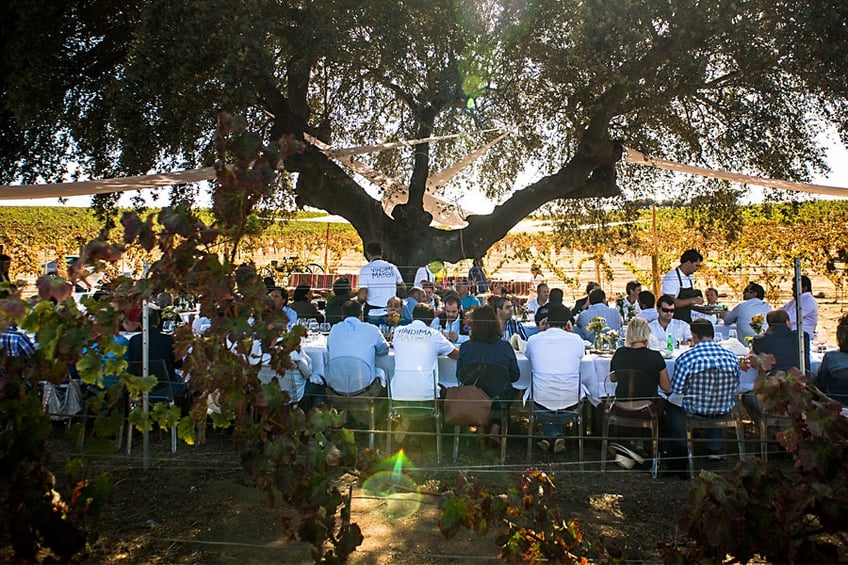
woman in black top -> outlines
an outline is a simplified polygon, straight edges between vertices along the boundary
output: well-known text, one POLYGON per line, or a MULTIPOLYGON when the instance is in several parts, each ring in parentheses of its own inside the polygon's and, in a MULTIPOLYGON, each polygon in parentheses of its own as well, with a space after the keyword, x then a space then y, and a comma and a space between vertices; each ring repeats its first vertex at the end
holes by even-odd
POLYGON ((668 393, 671 387, 665 360, 659 352, 647 348, 651 332, 647 321, 637 317, 631 320, 628 325, 625 346, 616 351, 611 361, 611 370, 610 381, 617 382, 616 393, 616 406, 622 408, 620 402, 652 401, 655 413, 660 414, 664 409, 665 400, 658 398, 657 387, 668 393))

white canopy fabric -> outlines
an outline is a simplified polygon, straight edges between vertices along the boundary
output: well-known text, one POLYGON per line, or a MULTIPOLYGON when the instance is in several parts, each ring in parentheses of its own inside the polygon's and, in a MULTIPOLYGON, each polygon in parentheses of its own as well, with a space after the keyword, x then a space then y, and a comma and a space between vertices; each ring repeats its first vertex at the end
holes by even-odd
MULTIPOLYGON (((215 170, 211 167, 197 169, 100 180, 64 183, 4 186, 0 188, 0 201, 7 200, 57 198, 156 188, 215 179, 215 170)), ((648 156, 638 151, 626 147, 625 162, 735 182, 779 189, 848 198, 848 188, 771 179, 696 166, 686 165, 648 156)), ((306 139, 332 158, 336 158, 355 171, 384 189, 384 209, 406 201, 406 187, 381 173, 351 159, 351 155, 394 148, 455 137, 464 133, 445 136, 342 149, 334 149, 311 137, 306 139)), ((464 226, 467 212, 430 194, 425 194, 425 206, 441 224, 455 227, 464 226)), ((428 192, 441 185, 480 155, 506 136, 508 131, 444 171, 434 173, 433 182, 428 183, 428 192)))
POLYGON ((824 185, 800 183, 729 172, 720 170, 681 164, 666 160, 648 156, 638 151, 625 147, 626 153, 625 162, 635 164, 707 177, 721 179, 739 183, 780 189, 841 197, 848 197, 848 188, 836 187, 824 185))
POLYGON ((146 189, 212 180, 215 176, 214 167, 163 173, 90 181, 48 184, 8 186, 0 187, 0 200, 59 198, 146 189))

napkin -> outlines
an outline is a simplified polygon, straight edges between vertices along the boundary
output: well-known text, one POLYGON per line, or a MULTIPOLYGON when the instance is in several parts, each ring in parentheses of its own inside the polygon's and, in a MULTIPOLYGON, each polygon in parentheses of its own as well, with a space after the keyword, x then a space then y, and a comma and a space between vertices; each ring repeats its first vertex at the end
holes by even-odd
POLYGON ((519 352, 524 353, 526 350, 526 341, 522 339, 519 334, 513 334, 510 340, 510 344, 512 345, 513 349, 519 352))
POLYGON ((736 338, 731 338, 719 342, 719 345, 724 348, 729 350, 738 356, 744 356, 748 354, 748 348, 744 345, 736 338))

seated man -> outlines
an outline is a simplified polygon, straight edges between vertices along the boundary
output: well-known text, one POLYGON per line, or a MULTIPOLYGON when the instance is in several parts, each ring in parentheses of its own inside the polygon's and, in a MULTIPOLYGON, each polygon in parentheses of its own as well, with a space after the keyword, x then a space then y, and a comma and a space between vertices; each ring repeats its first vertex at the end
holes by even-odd
MULTIPOLYGON (((152 361, 162 359, 167 375, 157 375, 161 382, 166 376, 171 384, 176 403, 186 415, 190 405, 190 400, 187 393, 187 385, 175 371, 182 366, 182 361, 174 358, 174 340, 172 336, 161 333, 161 323, 159 311, 150 309, 148 313, 148 359, 152 361)), ((127 349, 127 361, 134 365, 135 369, 129 371, 135 374, 141 374, 141 370, 143 351, 143 332, 131 336, 127 349)))
MULTIPOLYGON (((715 310, 718 306, 718 293, 717 289, 710 287, 704 291, 704 295, 705 303, 699 306, 713 310, 711 313, 700 312, 692 308, 691 315, 692 320, 699 319, 706 319, 715 324, 718 320, 718 316, 715 310)), ((700 293, 700 291, 696 289, 695 293, 700 293)))
POLYGON ((642 286, 640 282, 636 280, 632 280, 627 283, 625 289, 625 295, 621 303, 621 314, 623 322, 627 322, 634 317, 638 316, 641 310, 638 299, 639 294, 642 292, 642 286))
MULTIPOLYGON (((26 365, 35 353, 35 346, 26 334, 19 331, 16 325, 9 325, 0 334, 0 392, 2 392, 5 384, 5 378, 3 370, 4 365, 9 375, 15 374, 26 365)), ((6 298, 1 294, 7 294, 6 291, 1 291, 0 297, 6 298)), ((28 380, 26 386, 30 386, 28 380)))
MULTIPOLYGON (((573 331, 571 311, 562 304, 551 305, 538 333, 529 338, 525 354, 531 364, 532 397, 537 409, 543 410, 549 417, 545 417, 542 423, 542 434, 548 438, 556 438, 554 442, 554 451, 559 452, 565 449, 565 443, 562 437, 565 427, 573 418, 570 414, 563 414, 561 418, 557 418, 557 411, 574 409, 581 397, 579 368, 584 352, 583 339, 573 331)), ((544 439, 537 444, 542 450, 550 448, 550 439, 544 439)))
MULTIPOLYGON (((771 310, 766 315, 768 327, 765 333, 754 337, 752 341, 752 349, 755 354, 770 354, 774 356, 775 362, 768 374, 778 371, 788 371, 791 367, 800 368, 800 360, 797 331, 790 330, 790 322, 788 313, 782 310, 771 310)), ((764 411, 763 404, 752 390, 746 390, 742 397, 743 404, 754 419, 758 420, 764 411)), ((807 374, 810 375, 810 336, 804 331, 805 351, 805 365, 807 374)))
POLYGON ((472 308, 482 306, 478 298, 470 293, 471 286, 467 279, 459 278, 456 283, 456 290, 460 298, 462 309, 467 312, 472 308))
POLYGON ((407 325, 411 323, 413 319, 413 312, 415 307, 420 303, 424 302, 425 296, 424 290, 420 287, 414 286, 410 290, 400 317, 400 325, 407 325))
MULTIPOLYGON (((286 289, 278 287, 273 287, 268 293, 276 309, 283 311, 288 319, 287 329, 290 331, 299 318, 297 312, 288 305, 289 296, 286 289)), ((199 334, 203 332, 195 332, 199 334)))
POLYGON ((650 323, 658 319, 658 313, 656 307, 655 308, 656 300, 654 294, 650 291, 642 291, 638 294, 639 312, 638 317, 644 319, 650 323))
POLYGON ((533 299, 529 300, 526 307, 528 312, 535 314, 539 307, 543 306, 547 303, 549 296, 549 286, 545 283, 540 283, 536 288, 536 295, 533 299))
POLYGON ((586 291, 586 296, 583 297, 577 300, 572 310, 573 318, 577 318, 582 311, 589 307, 589 295, 595 288, 600 288, 600 284, 596 282, 592 281, 587 284, 586 291))
POLYGON ((491 304, 494 309, 503 329, 503 340, 510 341, 513 335, 517 335, 523 340, 527 341, 527 334, 522 324, 513 318, 513 304, 511 300, 502 296, 495 296, 490 299, 491 304))
MULTIPOLYGON (((788 371, 791 367, 800 368, 800 360, 797 331, 790 330, 790 321, 788 313, 783 310, 773 310, 767 313, 766 318, 768 325, 766 332, 753 338, 752 345, 753 352, 757 354, 766 353, 775 356, 775 361, 771 371, 788 371)), ((804 331, 805 367, 808 373, 810 369, 810 336, 804 331)))
POLYGON ((467 323, 458 295, 450 292, 444 299, 444 308, 442 312, 431 321, 431 327, 441 331, 447 338, 451 342, 457 344, 463 343, 469 339, 467 323))
POLYGON ((679 319, 674 318, 675 308, 675 299, 670 295, 662 295, 658 302, 658 319, 650 323, 652 334, 656 340, 658 349, 665 349, 668 336, 671 336, 673 344, 677 345, 682 343, 689 344, 692 339, 690 324, 679 319))
POLYGON ((438 330, 429 326, 434 320, 434 311, 426 304, 418 304, 413 311, 413 322, 408 325, 398 328, 393 337, 395 364, 394 370, 395 374, 392 381, 392 397, 402 400, 419 400, 432 399, 435 391, 433 383, 426 380, 432 376, 432 370, 441 354, 456 359, 459 350, 438 330))
POLYGON ((815 384, 826 394, 832 398, 842 403, 843 407, 848 406, 848 314, 841 316, 836 329, 836 336, 839 349, 835 351, 829 351, 824 355, 815 384))
POLYGON ((550 306, 554 304, 563 304, 563 291, 559 288, 554 288, 549 291, 547 301, 540 304, 535 312, 534 320, 538 327, 541 321, 541 320, 547 317, 547 313, 550 306))
POLYGON ((342 307, 344 303, 351 299, 351 285, 350 280, 346 277, 339 277, 333 283, 333 296, 326 301, 325 309, 326 321, 333 325, 342 321, 343 319, 342 307))
MULTIPOLYGON (((672 440, 673 469, 680 471, 684 466, 683 461, 687 454, 686 439, 686 419, 690 414, 709 418, 727 414, 733 409, 740 376, 739 364, 735 354, 714 342, 714 326, 707 320, 696 320, 690 325, 694 346, 680 355, 675 362, 673 375, 671 379, 671 396, 666 408, 670 433, 672 440), (697 374, 709 370, 717 370, 720 379, 707 389, 703 380, 692 381, 696 384, 691 387, 689 381, 697 374), (680 403, 676 403, 675 398, 680 399, 680 403)), ((710 459, 720 459, 721 442, 721 429, 709 429, 707 434, 708 440, 707 447, 710 459)))
POLYGON ((732 309, 721 316, 725 325, 730 325, 735 323, 737 327, 737 338, 744 343, 745 337, 753 337, 756 335, 754 330, 751 326, 752 317, 758 314, 764 315, 768 313, 771 309, 770 305, 764 301, 765 292, 763 287, 756 283, 749 282, 743 290, 742 293, 743 300, 732 309))
POLYGON ((588 327, 592 320, 599 317, 604 319, 606 326, 612 330, 619 331, 621 327, 621 316, 616 310, 606 305, 606 293, 600 288, 595 288, 589 294, 589 306, 578 315, 577 322, 577 332, 584 340, 593 341, 595 337, 595 331, 589 329, 588 327))
POLYGON ((328 387, 339 393, 346 395, 360 395, 373 397, 384 396, 385 391, 381 379, 385 379, 385 370, 376 367, 376 355, 387 355, 389 351, 388 344, 377 326, 363 321, 362 305, 357 300, 350 300, 341 307, 345 317, 343 321, 333 326, 327 339, 327 346, 330 365, 337 357, 355 357, 365 362, 371 370, 370 381, 365 387, 359 390, 345 390, 345 383, 333 382, 327 382, 328 387))

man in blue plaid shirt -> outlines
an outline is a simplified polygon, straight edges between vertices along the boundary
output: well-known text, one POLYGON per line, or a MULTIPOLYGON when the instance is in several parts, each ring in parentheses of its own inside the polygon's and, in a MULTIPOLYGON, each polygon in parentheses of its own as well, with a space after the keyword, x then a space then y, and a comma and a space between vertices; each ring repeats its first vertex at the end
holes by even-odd
MULTIPOLYGON (((673 442, 675 456, 686 457, 686 422, 687 414, 709 417, 727 414, 734 408, 740 373, 739 364, 735 354, 714 342, 714 328, 710 320, 700 319, 691 323, 691 330, 694 346, 680 355, 675 362, 671 386, 671 397, 682 397, 682 406, 669 402, 666 413, 668 417, 669 429, 673 442), (715 377, 709 379, 693 378, 696 374, 711 370, 715 372, 715 377)), ((721 429, 710 430, 706 431, 709 440, 707 446, 711 459, 720 459, 721 439, 721 429)))

